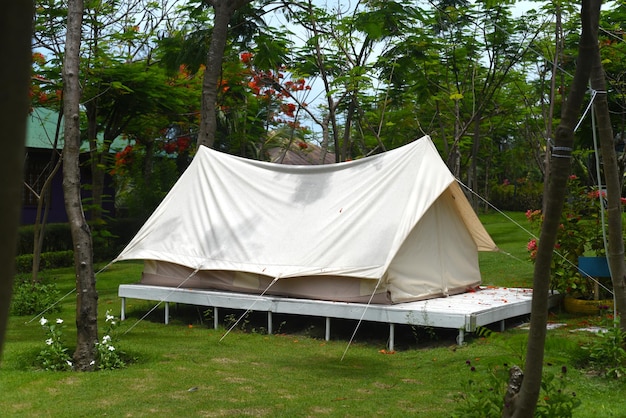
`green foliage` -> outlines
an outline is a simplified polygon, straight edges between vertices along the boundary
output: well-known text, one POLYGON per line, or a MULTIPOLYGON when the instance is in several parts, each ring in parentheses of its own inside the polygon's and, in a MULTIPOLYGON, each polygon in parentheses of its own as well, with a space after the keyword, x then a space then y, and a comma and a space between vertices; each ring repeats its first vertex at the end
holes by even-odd
MULTIPOLYGON (((567 293, 585 299, 593 298, 594 285, 588 277, 583 277, 578 270, 578 263, 579 257, 587 255, 603 256, 605 253, 600 210, 602 210, 598 190, 584 186, 576 175, 572 175, 568 182, 566 200, 562 211, 555 249, 557 253, 553 255, 551 266, 551 287, 563 293, 567 293)), ((527 211, 527 218, 538 236, 543 220, 543 215, 540 209, 527 211)), ((532 261, 535 257, 539 240, 531 239, 527 246, 532 261)))
MULTIPOLYGON (((466 365, 469 369, 472 376, 465 385, 462 393, 459 397, 460 401, 453 416, 460 418, 494 418, 501 417, 504 406, 504 396, 506 392, 509 378, 509 363, 488 367, 484 371, 481 365, 473 365, 471 360, 466 360, 466 365)), ((544 372, 541 385, 541 391, 535 413, 535 417, 548 418, 564 418, 573 416, 573 410, 581 406, 581 402, 574 391, 568 390, 567 367, 562 365, 561 372, 558 376, 550 370, 544 372)))
POLYGON ((581 402, 574 391, 568 390, 566 376, 567 370, 567 366, 562 366, 560 375, 558 376, 551 372, 544 373, 542 380, 540 397, 535 412, 535 417, 546 418, 562 418, 573 417, 574 410, 580 406, 581 402))
POLYGON ((460 396, 460 401, 455 410, 454 417, 475 418, 500 417, 502 413, 504 395, 508 379, 508 371, 506 366, 496 366, 481 373, 477 367, 473 365, 469 359, 466 362, 472 376, 466 383, 463 388, 463 392, 460 396))
MULTIPOLYGON (((71 250, 73 249, 71 233, 68 223, 54 223, 45 225, 43 244, 42 247, 42 252, 53 252, 71 250)), ((19 227, 17 254, 32 254, 34 242, 34 225, 28 225, 19 227)))
POLYGON ((159 157, 148 177, 144 176, 143 167, 146 155, 140 148, 134 151, 134 157, 127 174, 116 178, 118 182, 118 203, 126 212, 129 218, 145 221, 166 195, 178 178, 179 176, 175 158, 159 157))
POLYGON ((14 285, 11 306, 11 314, 20 316, 31 315, 35 315, 48 309, 48 312, 55 312, 59 310, 59 307, 55 305, 60 296, 59 291, 55 282, 47 283, 43 282, 31 282, 30 277, 22 276, 16 278, 14 285))
POLYGON ((587 353, 586 359, 592 368, 603 375, 610 378, 619 379, 623 378, 626 374, 626 332, 622 331, 619 325, 619 320, 617 317, 613 322, 607 321, 605 330, 599 331, 594 339, 588 344, 582 347, 587 353))
POLYGON ((502 182, 491 185, 489 196, 489 201, 496 207, 502 210, 525 211, 530 208, 534 208, 541 207, 542 203, 543 186, 543 182, 536 182, 526 178, 520 178, 512 181, 506 180, 502 182))
POLYGON ((67 371, 72 369, 72 358, 68 353, 68 349, 63 340, 63 335, 62 331, 65 326, 63 320, 59 318, 53 323, 42 316, 39 322, 44 330, 46 338, 44 347, 37 357, 37 366, 44 370, 51 371, 67 371))
MULTIPOLYGON (((40 270, 59 268, 72 266, 74 262, 73 251, 69 250, 67 251, 62 251, 43 253, 40 256, 40 270)), ((16 267, 17 273, 26 273, 32 271, 32 264, 33 254, 25 254, 16 257, 16 267)))

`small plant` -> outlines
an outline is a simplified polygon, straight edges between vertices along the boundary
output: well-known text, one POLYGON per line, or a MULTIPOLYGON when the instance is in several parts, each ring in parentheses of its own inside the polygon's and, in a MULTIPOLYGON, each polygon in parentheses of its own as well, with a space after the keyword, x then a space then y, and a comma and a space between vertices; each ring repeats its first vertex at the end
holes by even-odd
POLYGON ((540 398, 535 411, 535 417, 550 418, 573 417, 573 410, 581 405, 581 401, 576 396, 576 392, 570 392, 566 390, 566 380, 567 366, 562 366, 560 376, 557 377, 554 373, 549 372, 544 374, 542 380, 540 398))
MULTIPOLYGON (((481 374, 478 370, 478 366, 472 364, 472 360, 467 360, 466 365, 473 377, 465 384, 464 391, 460 396, 460 401, 452 417, 470 417, 480 418, 501 417, 504 406, 504 396, 508 384, 509 374, 509 367, 507 363, 493 367, 481 374)), ((542 378, 541 391, 535 412, 535 417, 548 418, 557 418, 572 417, 574 409, 580 406, 581 402, 574 393, 566 390, 566 377, 567 367, 563 366, 559 377, 551 372, 546 372, 542 378)))
POLYGON ((230 329, 236 326, 242 331, 247 332, 250 321, 249 317, 249 313, 245 313, 243 316, 239 317, 235 314, 229 314, 225 316, 224 321, 226 328, 230 329))
POLYGON ((22 277, 18 277, 15 282, 13 290, 11 309, 11 313, 18 316, 29 315, 35 315, 45 310, 49 312, 56 312, 60 308, 54 304, 59 300, 59 292, 55 283, 33 282, 30 278, 22 277))
POLYGON ((487 370, 486 374, 479 372, 477 366, 472 364, 472 360, 466 360, 465 364, 469 369, 472 376, 464 386, 463 392, 460 396, 460 401, 452 417, 480 418, 501 417, 504 403, 504 395, 508 379, 507 365, 501 366, 499 365, 487 370))
POLYGON ((214 319, 214 312, 213 308, 209 308, 205 310, 204 310, 200 316, 200 322, 205 321, 208 323, 212 323, 214 319))
POLYGON ((592 368, 593 368, 607 377, 618 379, 626 375, 626 335, 619 326, 619 321, 616 317, 613 321, 606 324, 606 331, 599 331, 594 341, 582 347, 588 354, 588 360, 592 368))
POLYGON ((59 318, 53 323, 42 317, 39 322, 46 334, 45 347, 42 349, 37 357, 37 363, 43 370, 56 371, 66 371, 72 369, 72 358, 68 353, 68 349, 62 339, 63 320, 59 318))
POLYGON ((126 364, 123 359, 124 353, 121 353, 113 344, 113 338, 114 330, 117 326, 118 323, 113 315, 107 310, 105 322, 107 324, 107 328, 101 341, 96 343, 95 346, 97 357, 96 367, 100 370, 111 370, 125 367, 126 364))

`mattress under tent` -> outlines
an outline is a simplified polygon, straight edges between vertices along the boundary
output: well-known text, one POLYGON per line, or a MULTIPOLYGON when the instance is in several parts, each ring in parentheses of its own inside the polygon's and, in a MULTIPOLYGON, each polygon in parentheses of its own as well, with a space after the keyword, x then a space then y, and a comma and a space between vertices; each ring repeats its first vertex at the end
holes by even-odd
MULTIPOLYGON (((262 296, 224 291, 130 284, 119 286, 118 294, 122 301, 121 319, 126 320, 127 299, 136 299, 156 301, 164 304, 164 322, 168 324, 170 316, 169 303, 179 303, 214 308, 213 317, 215 330, 219 327, 219 309, 224 308, 267 313, 267 325, 268 335, 273 333, 272 314, 285 314, 321 317, 325 318, 325 340, 331 340, 331 319, 362 320, 389 324, 388 350, 393 350, 395 325, 400 324, 458 330, 457 343, 462 346, 466 333, 471 333, 482 327, 497 324, 503 332, 506 320, 531 314, 532 289, 487 287, 481 286, 474 291, 449 296, 395 304, 372 304, 315 300, 266 295, 262 296)), ((549 295, 549 307, 556 307, 559 302, 559 295, 549 295)))

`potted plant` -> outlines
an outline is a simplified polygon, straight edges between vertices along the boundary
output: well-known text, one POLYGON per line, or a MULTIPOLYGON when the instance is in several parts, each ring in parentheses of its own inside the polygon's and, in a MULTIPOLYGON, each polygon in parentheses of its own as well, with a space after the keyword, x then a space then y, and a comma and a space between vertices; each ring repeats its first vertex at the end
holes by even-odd
MULTIPOLYGON (((591 301, 591 308, 585 308, 596 312, 599 306, 605 306, 611 302, 610 293, 606 289, 611 289, 610 273, 605 276, 595 276, 597 270, 588 271, 590 262, 603 264, 607 268, 601 219, 601 212, 604 206, 603 200, 605 193, 598 190, 584 187, 577 176, 571 175, 568 182, 567 198, 562 211, 561 220, 551 266, 551 288, 565 295, 566 305, 575 300, 582 300, 591 301), (586 263, 583 268, 579 268, 579 259, 586 263), (595 258, 591 262, 588 257, 595 258)), ((541 210, 527 210, 526 217, 538 232, 544 219, 541 210)), ((537 248, 537 240, 532 238, 527 245, 531 260, 535 259, 537 248)))

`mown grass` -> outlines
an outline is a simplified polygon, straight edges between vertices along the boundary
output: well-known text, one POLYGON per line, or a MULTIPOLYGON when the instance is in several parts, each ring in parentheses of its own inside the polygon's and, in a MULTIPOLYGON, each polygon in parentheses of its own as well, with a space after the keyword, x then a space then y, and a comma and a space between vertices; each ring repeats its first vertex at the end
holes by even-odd
MULTIPOLYGON (((84 373, 38 371, 32 363, 44 344, 43 332, 37 321, 29 317, 11 317, 0 372, 0 409, 2 416, 19 417, 43 416, 58 417, 91 416, 136 417, 151 416, 254 417, 356 417, 371 416, 404 417, 408 416, 449 417, 458 403, 458 397, 468 380, 484 378, 492 366, 523 362, 527 330, 515 328, 486 337, 470 336, 463 348, 454 344, 455 333, 406 327, 396 327, 396 353, 386 354, 387 326, 367 323, 361 326, 353 343, 342 358, 355 325, 354 321, 333 321, 333 340, 324 342, 322 321, 288 316, 273 318, 279 329, 275 336, 236 329, 219 342, 226 329, 212 330, 212 320, 204 315, 204 308, 181 306, 172 309, 170 325, 163 325, 163 308, 157 309, 143 320, 139 321, 153 306, 151 302, 128 300, 128 320, 121 324, 117 346, 135 360, 128 367, 119 370, 84 373), (477 368, 473 373, 466 363, 468 359, 477 368)), ((624 382, 607 380, 575 367, 580 345, 594 337, 586 332, 572 332, 579 326, 599 323, 600 318, 573 316, 556 311, 550 321, 566 323, 565 327, 549 331, 546 347, 546 370, 559 374, 563 364, 568 367, 568 390, 574 391, 583 403, 574 416, 587 417, 623 417, 624 382)), ((482 220, 504 253, 482 254, 480 260, 486 284, 512 287, 528 285, 532 277, 532 266, 526 259, 526 234, 501 215, 486 215, 482 220)), ((128 262, 113 265, 98 275, 99 311, 103 327, 106 309, 119 316, 118 284, 138 281, 141 264, 128 262)), ((75 336, 72 332, 75 298, 73 294, 60 303, 61 311, 46 317, 62 317, 68 324, 66 341, 72 345, 75 336)), ((56 279, 63 295, 74 287, 71 270, 47 271, 47 277, 56 279)), ((248 329, 262 330, 265 315, 251 315, 245 320, 248 329)), ((517 318, 510 325, 522 323, 525 318, 517 318)), ((523 214, 512 214, 523 222, 523 214)))

